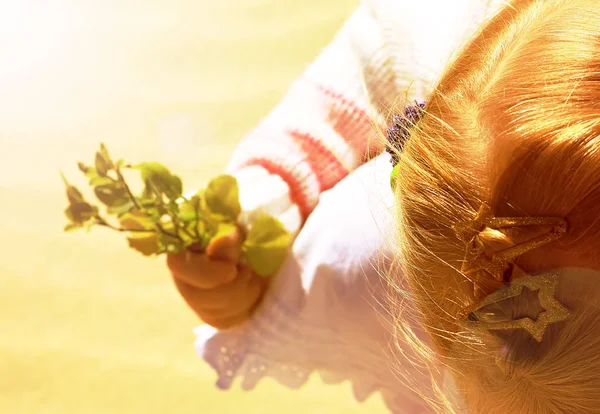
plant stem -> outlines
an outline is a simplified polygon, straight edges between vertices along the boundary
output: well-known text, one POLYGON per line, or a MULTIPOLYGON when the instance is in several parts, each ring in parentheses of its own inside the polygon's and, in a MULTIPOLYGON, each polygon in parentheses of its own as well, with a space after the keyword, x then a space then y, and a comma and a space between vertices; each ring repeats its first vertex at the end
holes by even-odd
POLYGON ((180 237, 175 234, 168 232, 164 229, 160 223, 156 223, 156 225, 159 231, 164 234, 173 238, 175 238, 179 240, 181 240, 180 237))
POLYGON ((199 211, 200 199, 198 198, 196 198, 194 203, 194 207, 195 213, 196 224, 194 227, 195 234, 197 239, 201 241, 201 237, 198 230, 199 218, 199 211))
POLYGON ((153 233, 154 231, 155 230, 147 229, 130 229, 117 227, 109 223, 101 217, 99 216, 95 216, 98 225, 101 225, 120 232, 126 232, 153 233))
POLYGON ((164 234, 170 237, 175 238, 180 241, 183 242, 183 239, 182 239, 176 234, 171 233, 165 230, 160 223, 157 222, 156 225, 158 230, 164 234))
MULTIPOLYGON (((98 220, 98 224, 112 229, 121 232, 126 232, 149 233, 154 233, 155 231, 151 229, 130 229, 117 227, 109 223, 103 219, 99 216, 94 217, 98 220)), ((160 224, 161 223, 156 223, 157 229, 164 234, 170 237, 175 238, 181 241, 184 241, 175 234, 166 231, 160 224)))
POLYGON ((172 209, 170 208, 167 209, 169 216, 174 224, 175 232, 178 236, 180 231, 186 234, 189 238, 194 239, 194 236, 186 229, 185 225, 186 224, 182 225, 181 224, 178 217, 177 218, 177 214, 170 210, 172 209))
POLYGON ((118 166, 115 170, 117 174, 118 179, 121 181, 125 188, 127 192, 129 197, 137 209, 142 210, 131 190, 127 184, 118 166))
MULTIPOLYGON (((123 184, 126 190, 129 197, 137 209, 143 210, 137 201, 131 190, 127 184, 119 168, 116 166, 115 170, 117 174, 118 178, 123 184)), ((159 222, 155 222, 156 226, 159 231, 164 234, 170 237, 175 238, 183 242, 183 240, 176 234, 171 233, 166 231, 159 222)))
MULTIPOLYGON (((156 225, 159 230, 164 234, 169 236, 173 238, 175 238, 183 243, 184 242, 182 238, 177 234, 174 234, 166 231, 159 222, 156 222, 156 225)), ((163 201, 162 194, 157 190, 155 186, 151 184, 151 188, 154 193, 156 197, 156 202, 158 207, 163 207, 163 201)), ((174 221, 174 225, 176 226, 176 224, 174 221)), ((168 208, 167 211, 168 213, 168 208)))
POLYGON ((179 227, 186 235, 192 239, 194 239, 194 235, 189 232, 186 228, 185 226, 181 226, 183 227, 179 227))

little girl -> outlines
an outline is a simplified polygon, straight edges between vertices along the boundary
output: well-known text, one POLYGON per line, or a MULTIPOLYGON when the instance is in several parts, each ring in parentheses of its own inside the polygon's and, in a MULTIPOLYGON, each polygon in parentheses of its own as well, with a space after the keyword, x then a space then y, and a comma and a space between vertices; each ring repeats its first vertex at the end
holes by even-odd
MULTIPOLYGON (((389 269, 394 306, 384 303, 381 309, 391 314, 386 321, 398 320, 393 339, 368 332, 351 337, 348 332, 363 330, 368 316, 353 325, 354 314, 346 313, 346 319, 329 314, 329 309, 352 309, 343 303, 359 284, 351 277, 348 291, 342 282, 326 283, 327 277, 307 279, 304 270, 317 276, 321 267, 334 269, 330 274, 352 275, 356 266, 370 261, 350 256, 365 244, 355 245, 349 236, 370 225, 363 221, 355 229, 342 219, 350 212, 369 216, 359 205, 386 207, 379 196, 385 187, 364 189, 365 183, 381 182, 382 155, 360 169, 322 198, 313 215, 317 216, 329 196, 356 193, 356 210, 340 208, 332 220, 349 228, 336 243, 330 243, 320 260, 300 269, 304 295, 277 296, 277 292, 289 292, 279 284, 296 257, 311 257, 310 250, 297 248, 313 217, 308 218, 290 257, 251 321, 221 334, 230 338, 238 337, 236 344, 250 343, 250 356, 270 357, 255 350, 258 324, 275 339, 280 335, 308 345, 331 337, 348 346, 342 362, 332 364, 340 373, 350 372, 356 355, 358 370, 349 378, 358 383, 371 372, 394 412, 421 412, 424 403, 433 411, 491 413, 565 413, 600 412, 600 376, 596 356, 600 338, 595 329, 598 324, 600 221, 600 164, 598 160, 600 124, 598 69, 600 9, 595 0, 515 0, 505 7, 466 45, 431 93, 410 95, 428 98, 424 113, 398 157, 396 199, 400 251, 389 245, 401 270, 389 269), (301 323, 304 314, 323 320, 326 329, 313 336, 301 323), (292 313, 270 312, 278 303, 291 304, 292 313), (385 355, 396 360, 387 360, 401 375, 386 376, 385 355), (370 363, 362 364, 375 348, 373 341, 383 348, 370 363), (394 341, 398 345, 389 354, 384 349, 394 341)), ((243 345, 230 354, 227 346, 223 348, 234 368, 244 366, 243 345)), ((318 347, 324 353, 300 362, 328 364, 330 348, 318 347)), ((322 222, 310 234, 313 245, 330 229, 322 222)), ((394 227, 391 221, 379 220, 375 209, 370 226, 394 227)), ((435 47, 461 43, 445 33, 435 47)), ((208 340, 207 347, 218 342, 219 334, 208 340)), ((419 4, 431 14, 439 12, 419 4)), ((377 259, 376 250, 366 251, 377 259)))
POLYGON ((444 0, 429 0, 421 7, 407 1, 364 1, 328 47, 295 84, 279 106, 237 148, 228 170, 238 177, 246 224, 263 211, 277 216, 298 238, 289 259, 265 294, 266 284, 243 267, 238 274, 239 234, 233 234, 210 245, 206 256, 181 255, 168 260, 180 293, 205 323, 227 331, 213 331, 206 325, 197 329, 199 353, 218 371, 220 388, 229 388, 235 377, 243 377, 243 388, 250 389, 262 376, 272 376, 288 386, 300 386, 313 371, 326 377, 351 380, 356 397, 360 400, 379 390, 393 412, 416 412, 409 407, 424 406, 420 398, 405 386, 406 381, 418 382, 418 372, 410 368, 413 359, 410 348, 394 351, 393 326, 382 276, 393 256, 388 230, 393 228, 393 196, 389 186, 390 156, 381 155, 348 176, 349 172, 383 151, 382 141, 372 132, 374 123, 385 126, 399 97, 426 98, 450 57, 500 5, 501 1, 468 0, 458 6, 444 0), (388 360, 403 358, 408 361, 398 370, 388 360), (436 31, 423 31, 422 26, 436 25, 436 31))

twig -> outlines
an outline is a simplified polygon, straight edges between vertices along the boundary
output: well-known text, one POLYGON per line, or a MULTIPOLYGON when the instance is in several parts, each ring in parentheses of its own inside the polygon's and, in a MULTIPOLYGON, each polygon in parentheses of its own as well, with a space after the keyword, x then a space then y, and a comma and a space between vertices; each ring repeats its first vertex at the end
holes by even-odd
POLYGON ((196 224, 194 228, 194 231, 197 239, 200 240, 201 238, 198 230, 199 216, 199 209, 200 199, 196 197, 194 205, 195 214, 196 224))
MULTIPOLYGON (((137 209, 142 210, 131 190, 127 184, 119 168, 116 166, 115 170, 119 179, 123 184, 129 197, 134 204, 137 209)), ((183 240, 176 234, 171 233, 165 230, 159 222, 155 222, 156 226, 159 231, 165 235, 176 239, 183 242, 183 240)))
POLYGON ((118 179, 121 181, 125 188, 127 192, 129 197, 137 209, 141 210, 141 208, 131 190, 127 184, 119 168, 117 166, 115 169, 118 179))
POLYGON ((169 232, 164 229, 160 223, 156 223, 156 225, 159 231, 168 236, 176 239, 183 242, 183 240, 177 235, 169 232))
POLYGON ((100 225, 107 227, 120 232, 129 232, 148 233, 154 233, 154 230, 150 229, 130 229, 117 227, 109 223, 101 217, 99 216, 95 216, 96 221, 97 219, 97 224, 100 225))
POLYGON ((179 226, 178 229, 179 229, 183 232, 189 237, 192 239, 194 239, 194 235, 190 233, 187 229, 185 225, 181 226, 179 226))
MULTIPOLYGON (((175 238, 183 243, 184 242, 182 238, 177 234, 174 234, 166 231, 158 221, 156 225, 159 230, 160 231, 164 234, 173 238, 175 238)), ((163 206, 162 202, 163 200, 162 195, 151 182, 150 184, 151 188, 157 198, 156 203, 158 207, 162 207, 163 206)))

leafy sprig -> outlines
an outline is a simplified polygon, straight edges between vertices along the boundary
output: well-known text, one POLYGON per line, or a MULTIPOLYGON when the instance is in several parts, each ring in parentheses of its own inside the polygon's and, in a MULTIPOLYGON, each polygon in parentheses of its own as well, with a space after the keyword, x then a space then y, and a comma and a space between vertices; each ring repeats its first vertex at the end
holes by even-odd
MULTIPOLYGON (((130 247, 147 256, 181 252, 193 246, 194 251, 203 251, 212 239, 235 230, 241 212, 238 184, 234 176, 220 175, 209 182, 206 188, 189 197, 183 196, 183 181, 162 164, 155 162, 146 162, 135 165, 129 164, 122 160, 113 161, 105 145, 100 143, 100 150, 96 152, 93 167, 78 162, 79 170, 86 176, 96 197, 104 208, 105 214, 101 213, 100 207, 86 200, 79 189, 70 183, 61 172, 69 204, 64 213, 69 221, 64 231, 102 227, 125 233, 130 247), (126 170, 139 170, 143 188, 139 194, 135 194, 123 175, 126 170)), ((292 238, 279 220, 267 214, 257 218, 251 226, 242 245, 242 256, 241 261, 261 276, 269 276, 276 272, 285 258, 292 238)))

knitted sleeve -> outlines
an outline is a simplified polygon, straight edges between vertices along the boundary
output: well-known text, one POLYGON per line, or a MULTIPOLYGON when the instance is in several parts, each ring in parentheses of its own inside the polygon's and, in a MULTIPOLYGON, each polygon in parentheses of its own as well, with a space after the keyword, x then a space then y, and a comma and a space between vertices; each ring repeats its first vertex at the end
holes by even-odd
POLYGON ((365 75, 370 64, 377 66, 385 64, 377 60, 378 52, 382 47, 380 33, 372 8, 365 1, 352 15, 333 40, 292 86, 281 102, 237 147, 228 166, 228 172, 236 175, 240 184, 240 197, 247 221, 251 222, 253 216, 265 210, 279 217, 292 232, 296 232, 315 207, 322 192, 332 187, 351 171, 371 157, 380 153, 383 147, 373 127, 379 115, 370 103, 370 82, 365 83, 365 75))
POLYGON ((242 206, 251 222, 252 215, 265 210, 279 217, 294 234, 314 209, 322 192, 332 187, 356 167, 383 150, 382 140, 373 127, 384 127, 397 107, 428 96, 451 58, 475 32, 483 21, 495 13, 506 0, 465 0, 458 3, 445 0, 423 0, 419 2, 400 0, 362 0, 361 4, 318 58, 293 85, 282 101, 238 146, 229 165, 229 172, 239 177, 242 206))

